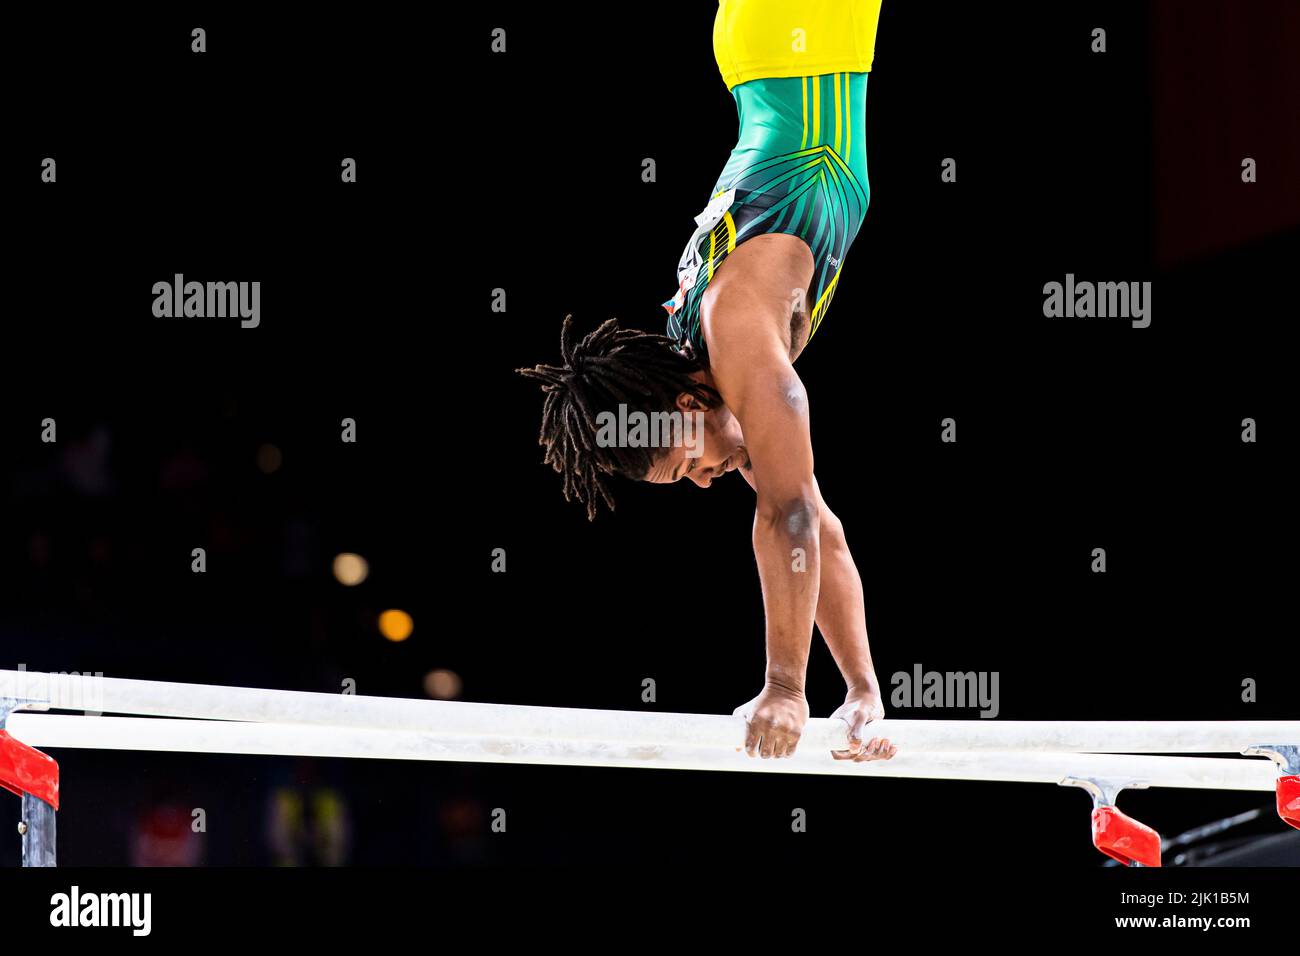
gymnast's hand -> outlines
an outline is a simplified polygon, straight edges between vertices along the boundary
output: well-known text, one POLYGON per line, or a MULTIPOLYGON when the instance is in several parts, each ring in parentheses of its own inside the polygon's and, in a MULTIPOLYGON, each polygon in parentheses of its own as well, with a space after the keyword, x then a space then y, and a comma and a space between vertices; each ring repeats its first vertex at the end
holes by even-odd
POLYGON ((866 739, 866 727, 869 723, 883 719, 885 712, 878 691, 873 690, 850 691, 844 703, 830 717, 844 720, 849 729, 849 750, 831 752, 834 759, 858 762, 893 758, 898 749, 888 739, 874 736, 866 739))
POLYGON ((809 718, 809 707, 803 693, 768 684, 756 698, 734 710, 732 715, 744 717, 748 723, 744 748, 751 758, 757 754, 764 758, 793 756, 804 726, 809 718))

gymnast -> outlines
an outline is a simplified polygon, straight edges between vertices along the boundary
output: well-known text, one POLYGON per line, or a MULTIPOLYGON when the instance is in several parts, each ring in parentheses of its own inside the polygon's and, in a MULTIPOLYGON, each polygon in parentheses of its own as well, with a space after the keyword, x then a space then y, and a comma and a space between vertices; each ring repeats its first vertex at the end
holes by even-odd
POLYGON ((897 750, 887 739, 867 736, 867 725, 885 714, 868 642, 862 585, 840 522, 823 499, 814 473, 807 394, 793 366, 826 315, 850 246, 866 215, 869 193, 865 147, 865 102, 881 0, 720 0, 713 31, 715 58, 739 113, 739 138, 678 264, 678 289, 667 303, 667 336, 620 328, 613 318, 576 341, 571 317, 565 317, 561 338, 562 365, 518 370, 541 383, 545 397, 541 434, 545 462, 562 475, 565 498, 584 503, 592 520, 601 501, 613 509, 608 475, 658 483, 688 480, 702 487, 735 470, 757 493, 753 540, 765 608, 767 665, 762 693, 734 711, 747 719, 746 753, 775 759, 793 755, 809 714, 804 685, 813 624, 819 628, 848 686, 844 703, 832 714, 849 724, 849 750, 835 752, 836 759, 862 761, 891 758, 897 750), (669 412, 697 416, 703 425, 699 447, 648 447, 600 441, 597 418, 623 406, 647 416, 669 412))

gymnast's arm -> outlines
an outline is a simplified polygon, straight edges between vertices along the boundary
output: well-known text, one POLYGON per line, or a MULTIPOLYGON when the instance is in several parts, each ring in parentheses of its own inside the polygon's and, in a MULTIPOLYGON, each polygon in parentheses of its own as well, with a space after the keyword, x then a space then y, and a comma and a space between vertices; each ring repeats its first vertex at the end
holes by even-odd
MULTIPOLYGON (((845 703, 834 715, 842 717, 850 727, 850 749, 842 754, 860 760, 888 758, 895 752, 888 740, 866 736, 863 725, 884 716, 883 700, 871 655, 866 626, 864 595, 860 575, 847 544, 843 524, 826 504, 814 476, 814 485, 820 520, 820 583, 815 621, 847 684, 845 703)), ((747 469, 738 469, 746 481, 754 488, 754 478, 747 469)))
POLYGON ((789 361, 787 350, 777 336, 757 335, 752 322, 748 328, 729 328, 721 321, 712 328, 713 378, 726 404, 735 415, 744 434, 757 500, 752 541, 761 582, 766 621, 767 667, 763 692, 749 706, 746 751, 777 758, 793 754, 808 715, 805 687, 807 662, 818 595, 820 572, 818 509, 812 471, 812 456, 806 392, 789 361))

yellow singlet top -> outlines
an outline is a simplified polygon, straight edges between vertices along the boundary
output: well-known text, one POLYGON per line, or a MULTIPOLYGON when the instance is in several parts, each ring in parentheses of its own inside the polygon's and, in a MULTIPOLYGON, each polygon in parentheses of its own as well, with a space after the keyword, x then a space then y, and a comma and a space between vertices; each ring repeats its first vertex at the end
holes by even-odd
POLYGON ((720 0, 712 34, 715 57, 728 90, 754 79, 821 75, 840 72, 867 72, 871 71, 881 0, 720 0))

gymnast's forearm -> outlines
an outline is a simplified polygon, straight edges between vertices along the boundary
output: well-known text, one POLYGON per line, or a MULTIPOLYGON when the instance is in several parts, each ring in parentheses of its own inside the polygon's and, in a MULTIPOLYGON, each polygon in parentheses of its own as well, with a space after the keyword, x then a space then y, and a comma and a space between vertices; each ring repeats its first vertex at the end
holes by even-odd
POLYGON ((759 571, 766 617, 767 685, 802 695, 805 690, 806 671, 816 608, 820 561, 816 520, 805 515, 815 507, 810 504, 795 514, 781 514, 771 517, 766 516, 761 506, 755 522, 753 541, 759 571))
POLYGON ((842 527, 833 515, 822 522, 821 547, 821 574, 819 596, 816 611, 816 623, 844 678, 850 694, 879 690, 871 654, 866 627, 864 593, 860 575, 846 542, 842 527))

